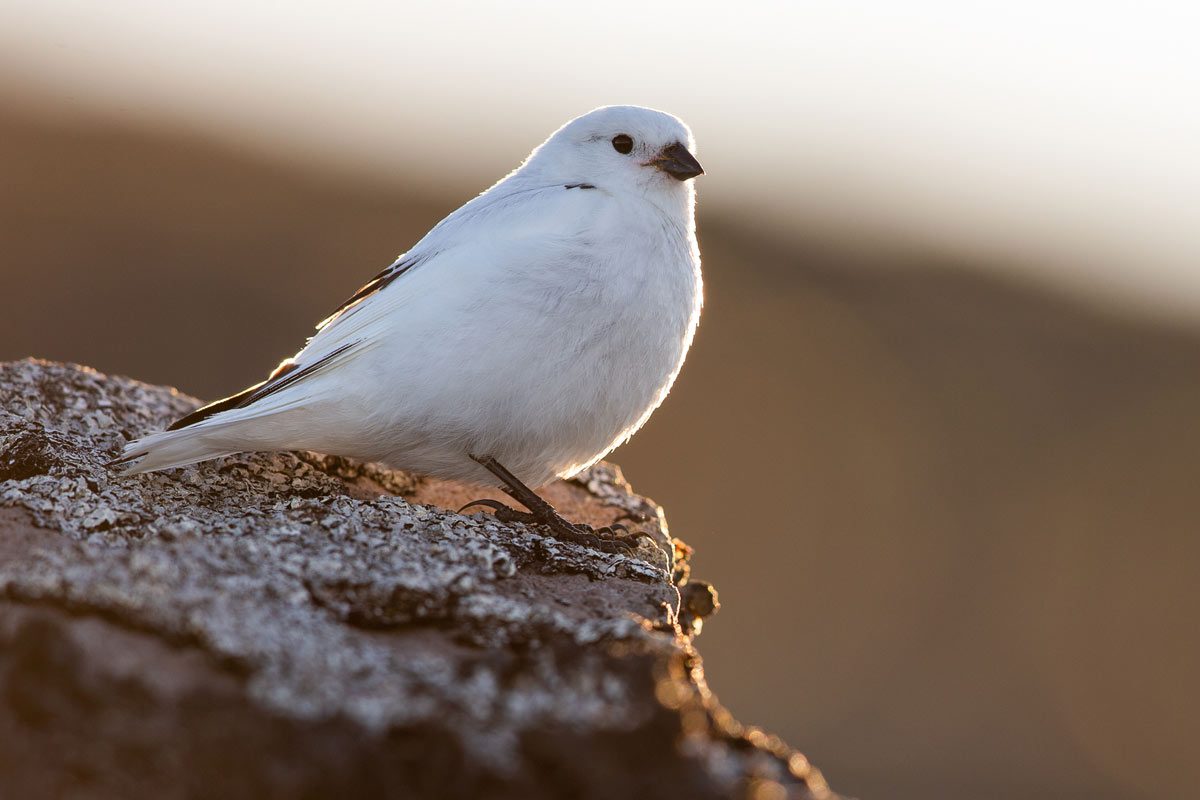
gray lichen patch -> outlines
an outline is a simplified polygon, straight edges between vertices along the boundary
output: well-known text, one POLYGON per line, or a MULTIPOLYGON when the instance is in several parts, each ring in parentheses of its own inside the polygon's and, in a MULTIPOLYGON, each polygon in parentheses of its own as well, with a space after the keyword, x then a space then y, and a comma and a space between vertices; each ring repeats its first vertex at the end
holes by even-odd
MULTIPOLYGON (((211 669, 221 704, 240 691, 258 720, 286 721, 288 734, 333 725, 346 742, 395 742, 402 731, 472 764, 472 780, 524 786, 538 747, 557 752, 572 735, 594 743, 633 734, 649 738, 708 796, 726 796, 745 780, 746 755, 711 735, 691 756, 676 748, 682 706, 710 715, 702 684, 667 665, 690 657, 661 509, 631 492, 615 468, 599 464, 569 488, 580 507, 613 508, 645 520, 665 546, 642 545, 637 557, 603 553, 558 541, 528 527, 412 501, 447 491, 403 473, 316 454, 244 454, 165 473, 121 477, 104 466, 124 443, 192 410, 198 402, 174 391, 73 366, 29 360, 0 365, 0 534, 0 593, 9 604, 59 610, 81 653, 102 646, 94 628, 81 632, 71 620, 89 617, 176 648, 188 670, 211 669), (675 686, 666 704, 659 697, 663 680, 675 686)), ((809 786, 774 755, 765 779, 809 786)), ((18 625, 5 635, 24 642, 18 625)))

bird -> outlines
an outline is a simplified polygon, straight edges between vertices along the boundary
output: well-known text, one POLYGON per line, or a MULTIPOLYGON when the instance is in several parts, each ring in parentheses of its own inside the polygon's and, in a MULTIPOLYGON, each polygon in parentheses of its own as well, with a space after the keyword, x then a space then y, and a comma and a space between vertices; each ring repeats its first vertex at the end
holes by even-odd
POLYGON ((132 474, 178 467, 240 452, 306 450, 370 461, 424 475, 499 487, 528 511, 487 500, 475 501, 507 519, 540 525, 556 537, 613 552, 632 550, 628 529, 618 525, 598 530, 566 520, 532 488, 577 474, 629 439, 664 400, 678 375, 695 335, 704 299, 700 255, 696 232, 694 178, 704 174, 690 127, 673 115, 649 108, 617 105, 597 108, 565 123, 529 154, 517 168, 436 224, 429 232, 321 321, 303 348, 279 364, 265 380, 186 415, 163 430, 128 443, 110 466, 132 474))

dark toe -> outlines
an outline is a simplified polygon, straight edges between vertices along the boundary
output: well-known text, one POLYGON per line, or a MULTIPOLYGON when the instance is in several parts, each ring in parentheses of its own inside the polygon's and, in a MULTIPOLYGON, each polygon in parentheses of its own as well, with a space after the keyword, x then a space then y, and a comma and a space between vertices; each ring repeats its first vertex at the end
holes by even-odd
POLYGON ((502 509, 507 509, 512 510, 508 506, 498 501, 490 499, 477 499, 466 504, 459 509, 457 513, 461 514, 471 507, 478 506, 483 506, 498 511, 502 509))
POLYGON ((536 524, 540 521, 532 514, 514 509, 496 500, 485 498, 473 501, 461 507, 457 513, 462 513, 468 509, 477 506, 481 506, 492 509, 495 517, 502 522, 513 522, 529 524, 536 524))

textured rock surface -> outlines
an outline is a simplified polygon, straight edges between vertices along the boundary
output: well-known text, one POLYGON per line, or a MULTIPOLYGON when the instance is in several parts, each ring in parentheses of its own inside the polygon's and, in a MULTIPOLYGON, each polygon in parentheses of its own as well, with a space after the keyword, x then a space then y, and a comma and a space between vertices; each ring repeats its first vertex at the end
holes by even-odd
POLYGON ((711 698, 691 639, 716 599, 707 585, 687 582, 686 549, 671 542, 660 509, 630 492, 616 469, 602 464, 574 482, 551 486, 549 495, 568 514, 600 525, 632 513, 659 539, 631 558, 560 543, 529 528, 448 511, 483 492, 316 454, 243 455, 168 473, 121 478, 102 466, 125 441, 191 410, 197 401, 174 392, 78 367, 29 360, 0 366, 0 784, 13 797, 383 797, 832 797, 818 773, 777 739, 737 723, 711 698))

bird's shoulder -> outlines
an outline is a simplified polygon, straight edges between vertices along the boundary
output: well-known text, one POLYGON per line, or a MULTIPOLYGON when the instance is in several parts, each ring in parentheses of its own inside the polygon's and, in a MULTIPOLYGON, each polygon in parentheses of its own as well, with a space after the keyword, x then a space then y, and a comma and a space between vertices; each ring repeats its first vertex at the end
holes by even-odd
POLYGON ((499 184, 465 204, 436 226, 417 246, 436 246, 465 238, 473 239, 506 231, 516 235, 540 230, 561 236, 573 215, 587 212, 612 203, 613 196, 602 188, 584 181, 563 181, 550 183, 515 183, 511 185, 499 184))
POLYGON ((637 195, 626 196, 607 190, 603 185, 579 181, 538 182, 505 180, 468 202, 439 222, 416 244, 364 284, 317 326, 321 334, 355 316, 374 316, 392 303, 387 299, 405 295, 410 275, 434 272, 456 280, 475 281, 500 278, 513 267, 524 271, 546 262, 576 257, 585 251, 603 249, 607 239, 623 239, 661 229, 657 209, 637 195))

